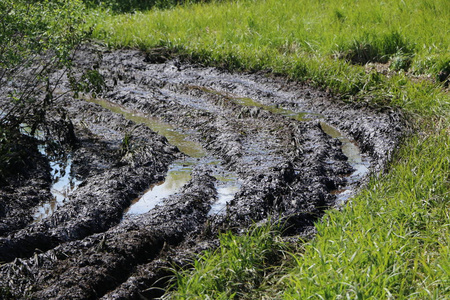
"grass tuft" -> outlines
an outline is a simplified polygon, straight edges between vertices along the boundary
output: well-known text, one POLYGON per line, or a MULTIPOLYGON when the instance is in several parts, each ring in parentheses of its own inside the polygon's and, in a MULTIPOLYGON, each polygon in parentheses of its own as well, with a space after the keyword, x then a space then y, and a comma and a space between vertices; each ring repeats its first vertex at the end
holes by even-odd
POLYGON ((383 35, 364 33, 361 37, 351 41, 349 45, 338 45, 338 52, 344 53, 343 57, 355 64, 359 64, 363 65, 370 62, 387 63, 392 56, 397 55, 401 55, 403 54, 411 56, 414 52, 414 45, 406 40, 399 32, 394 31, 383 35))

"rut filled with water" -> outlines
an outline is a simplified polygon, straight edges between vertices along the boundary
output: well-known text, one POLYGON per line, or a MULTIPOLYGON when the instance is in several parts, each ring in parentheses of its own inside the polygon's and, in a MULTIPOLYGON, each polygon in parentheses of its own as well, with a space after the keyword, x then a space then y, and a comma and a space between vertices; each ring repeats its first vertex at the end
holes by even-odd
POLYGON ((19 295, 26 293, 32 298, 55 298, 71 295, 78 298, 131 299, 139 295, 150 298, 159 295, 152 286, 163 285, 171 263, 186 264, 194 253, 216 247, 217 232, 229 229, 239 232, 257 222, 278 221, 285 226, 284 235, 307 237, 314 235, 314 224, 326 209, 343 205, 354 195, 372 172, 382 171, 403 132, 400 116, 395 112, 345 104, 328 93, 266 73, 239 74, 172 60, 161 63, 151 63, 155 58, 134 50, 107 51, 86 47, 76 55, 76 67, 78 77, 95 65, 104 82, 103 91, 95 95, 87 93, 78 98, 69 93, 70 83, 68 79, 60 88, 63 96, 58 100, 73 124, 77 142, 65 164, 53 165, 36 149, 36 163, 29 176, 13 189, 3 189, 0 194, 3 200, 0 228, 0 261, 7 262, 0 267, 0 286, 19 295), (61 201, 52 197, 52 189, 54 194, 62 191, 61 201), (27 204, 18 209, 17 198, 27 204))

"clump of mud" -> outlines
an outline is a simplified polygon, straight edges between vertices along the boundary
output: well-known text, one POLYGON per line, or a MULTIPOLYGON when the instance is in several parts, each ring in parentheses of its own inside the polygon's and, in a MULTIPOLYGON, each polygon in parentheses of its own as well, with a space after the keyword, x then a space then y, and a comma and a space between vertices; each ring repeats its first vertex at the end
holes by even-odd
POLYGON ((130 50, 108 51, 86 47, 75 56, 80 79, 86 71, 96 73, 102 79, 94 97, 86 95, 78 99, 64 92, 71 90, 68 79, 60 88, 63 96, 58 100, 65 109, 74 127, 77 145, 70 154, 72 165, 70 173, 81 182, 53 212, 39 220, 33 220, 33 209, 50 197, 51 177, 46 158, 36 150, 36 168, 40 175, 31 175, 18 186, 3 188, 0 195, 3 199, 0 211, 0 261, 7 262, 0 267, 0 288, 5 297, 63 298, 69 295, 74 298, 134 299, 144 296, 149 298, 159 295, 151 287, 168 274, 165 268, 175 262, 184 265, 192 253, 216 246, 215 238, 219 229, 241 230, 258 221, 279 220, 286 225, 285 234, 308 236, 314 232, 313 222, 321 217, 325 209, 341 205, 366 181, 370 173, 381 171, 396 147, 403 130, 399 113, 345 104, 328 94, 297 83, 265 74, 236 74, 173 60, 154 64, 142 52, 130 50), (165 180, 166 172, 175 164, 189 168, 186 184, 169 193, 149 210, 134 215, 124 214, 148 189, 165 180))

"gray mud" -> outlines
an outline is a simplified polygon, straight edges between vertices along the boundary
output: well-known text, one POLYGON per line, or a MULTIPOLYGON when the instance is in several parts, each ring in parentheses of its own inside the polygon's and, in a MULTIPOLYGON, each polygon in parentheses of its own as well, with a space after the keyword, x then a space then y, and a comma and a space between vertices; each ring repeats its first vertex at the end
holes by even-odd
MULTIPOLYGON (((37 220, 32 219, 37 207, 50 201, 52 176, 48 160, 36 147, 30 149, 33 164, 22 177, 0 191, 0 261, 7 262, 0 267, 0 286, 4 297, 46 299, 78 298, 83 299, 134 299, 157 297, 161 292, 155 286, 163 286, 170 266, 186 264, 194 253, 217 246, 217 232, 225 229, 244 230, 254 222, 278 220, 285 226, 284 234, 308 237, 314 234, 314 222, 323 215, 324 210, 341 205, 365 183, 371 173, 382 171, 398 144, 403 128, 400 115, 396 112, 343 103, 328 93, 265 73, 237 74, 174 60, 153 64, 154 58, 134 50, 107 51, 85 48, 78 53, 76 63, 80 73, 94 65, 105 81, 104 92, 76 99, 68 94, 59 99, 74 127, 77 143, 70 155, 72 176, 81 182, 54 211, 37 220), (133 208, 147 192, 160 185, 170 186, 178 167, 189 169, 171 191, 151 199, 148 208, 137 210, 133 208)), ((70 90, 66 81, 60 93, 70 90)))

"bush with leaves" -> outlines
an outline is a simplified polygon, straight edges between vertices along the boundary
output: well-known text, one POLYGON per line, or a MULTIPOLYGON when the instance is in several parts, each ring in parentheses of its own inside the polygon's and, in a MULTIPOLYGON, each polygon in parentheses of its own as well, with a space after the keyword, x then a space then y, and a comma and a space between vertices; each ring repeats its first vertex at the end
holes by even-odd
POLYGON ((34 136, 40 131, 44 139, 51 140, 50 128, 52 123, 66 122, 70 128, 70 123, 65 120, 63 109, 55 109, 55 90, 62 77, 50 80, 50 74, 56 69, 63 69, 70 70, 72 63, 72 52, 89 34, 83 30, 84 22, 83 18, 84 4, 78 0, 43 0, 39 1, 25 0, 0 0, 0 138, 2 143, 0 147, 0 185, 13 167, 19 166, 21 161, 25 159, 23 152, 18 149, 24 134, 24 126, 28 127, 27 135, 34 136), (62 112, 59 114, 47 114, 49 109, 62 112))

